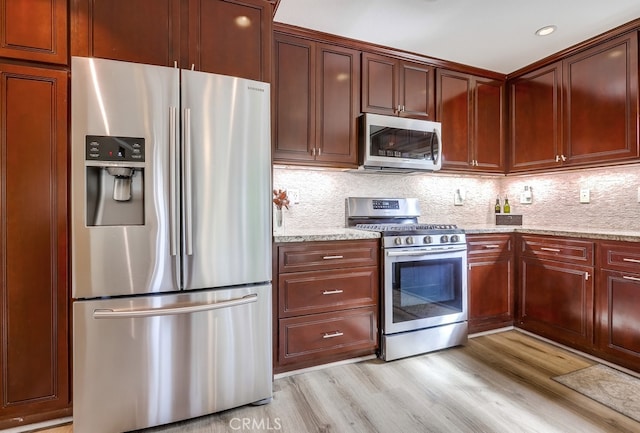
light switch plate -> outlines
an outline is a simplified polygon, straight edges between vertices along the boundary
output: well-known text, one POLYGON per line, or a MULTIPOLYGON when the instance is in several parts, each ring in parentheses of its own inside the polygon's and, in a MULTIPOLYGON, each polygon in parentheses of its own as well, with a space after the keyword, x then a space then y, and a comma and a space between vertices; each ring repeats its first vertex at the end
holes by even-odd
POLYGON ((590 190, 588 189, 581 189, 580 192, 579 202, 582 203, 590 203, 590 190))

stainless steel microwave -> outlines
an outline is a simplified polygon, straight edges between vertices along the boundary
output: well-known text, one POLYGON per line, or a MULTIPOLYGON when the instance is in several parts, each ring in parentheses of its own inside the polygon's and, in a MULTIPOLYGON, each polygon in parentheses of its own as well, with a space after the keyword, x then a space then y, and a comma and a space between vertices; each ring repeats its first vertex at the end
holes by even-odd
POLYGON ((437 122, 393 116, 389 116, 367 113, 361 116, 359 128, 360 152, 360 166, 365 169, 392 170, 414 170, 435 171, 441 169, 442 153, 441 124, 437 122))

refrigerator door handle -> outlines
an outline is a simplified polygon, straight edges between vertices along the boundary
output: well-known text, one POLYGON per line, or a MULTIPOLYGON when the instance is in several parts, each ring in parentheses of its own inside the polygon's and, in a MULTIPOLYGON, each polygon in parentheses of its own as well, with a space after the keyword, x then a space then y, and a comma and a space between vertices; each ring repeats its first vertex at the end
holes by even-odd
POLYGON ((183 165, 184 187, 184 200, 185 230, 186 252, 187 255, 193 255, 192 200, 192 182, 191 159, 191 122, 190 124, 191 111, 189 108, 185 108, 183 113, 184 143, 184 153, 182 161, 183 165))
POLYGON ((170 219, 170 252, 171 256, 177 256, 178 242, 179 242, 178 233, 178 219, 177 196, 178 198, 177 173, 178 168, 177 165, 176 133, 177 121, 176 117, 177 107, 170 107, 170 144, 169 154, 170 166, 170 219))
POLYGON ((97 309, 93 311, 93 319, 118 319, 139 318, 161 316, 185 314, 190 314, 194 313, 238 306, 256 302, 259 296, 256 293, 225 301, 210 303, 204 303, 178 307, 162 308, 136 309, 97 309))

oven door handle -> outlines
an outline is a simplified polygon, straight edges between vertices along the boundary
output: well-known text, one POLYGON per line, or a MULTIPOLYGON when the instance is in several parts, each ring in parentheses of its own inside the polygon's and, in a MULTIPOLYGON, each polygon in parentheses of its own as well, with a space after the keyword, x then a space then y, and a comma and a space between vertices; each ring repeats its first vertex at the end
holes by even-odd
POLYGON ((400 251, 387 251, 387 257, 420 256, 445 253, 456 252, 461 252, 467 250, 466 246, 461 247, 447 248, 445 247, 441 248, 419 249, 408 250, 400 251))

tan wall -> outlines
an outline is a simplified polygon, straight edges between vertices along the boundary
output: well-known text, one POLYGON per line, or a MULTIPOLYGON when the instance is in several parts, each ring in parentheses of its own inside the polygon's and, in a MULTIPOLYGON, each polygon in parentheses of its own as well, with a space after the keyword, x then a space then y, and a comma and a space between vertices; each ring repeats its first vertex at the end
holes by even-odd
POLYGON ((408 175, 355 173, 346 171, 274 167, 274 188, 297 189, 301 198, 299 204, 293 204, 285 213, 285 227, 294 229, 344 227, 344 199, 349 196, 400 197, 416 197, 420 200, 422 213, 421 223, 455 223, 461 227, 494 223, 494 207, 496 196, 509 197, 513 214, 523 214, 524 225, 562 227, 605 228, 640 231, 640 204, 637 199, 640 185, 640 165, 626 166, 578 170, 544 174, 508 176, 451 175, 440 172, 408 175), (526 184, 532 189, 533 204, 520 204, 519 197, 526 184), (454 195, 458 188, 467 192, 463 206, 454 206, 454 195), (579 204, 579 192, 582 187, 590 189, 591 203, 579 204))

